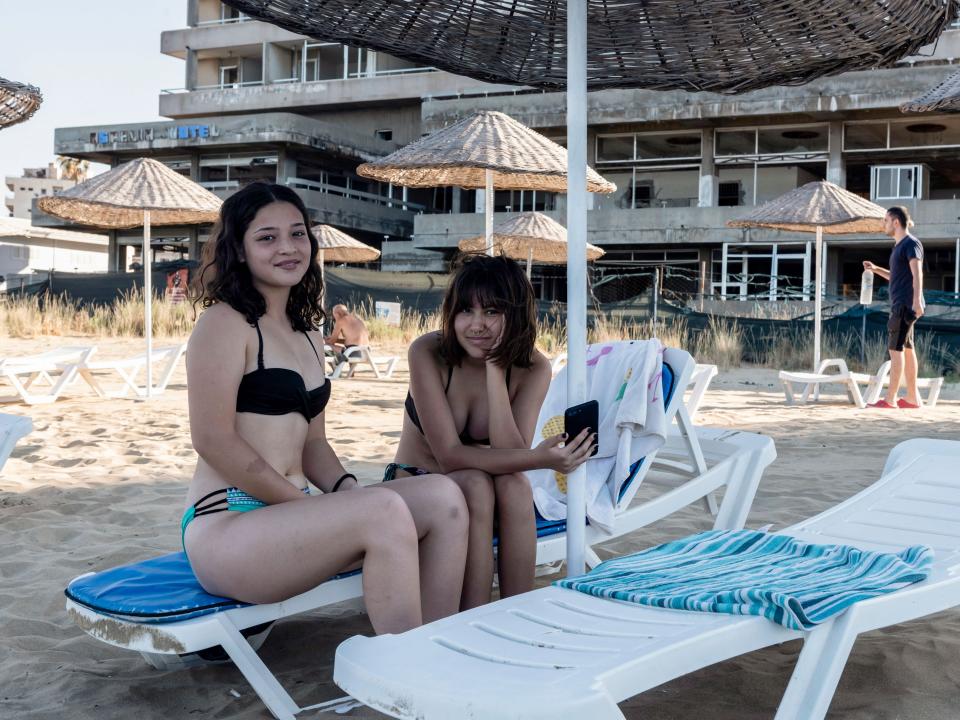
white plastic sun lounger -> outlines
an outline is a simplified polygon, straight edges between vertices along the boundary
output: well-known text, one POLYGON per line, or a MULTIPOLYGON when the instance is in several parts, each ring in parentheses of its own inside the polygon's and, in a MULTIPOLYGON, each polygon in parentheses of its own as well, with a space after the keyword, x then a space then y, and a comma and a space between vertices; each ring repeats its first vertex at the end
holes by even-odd
POLYGON ((861 602, 810 632, 789 630, 763 618, 669 610, 611 601, 551 586, 460 614, 399 635, 350 638, 337 649, 334 681, 356 699, 395 718, 539 719, 584 718, 595 720, 623 718, 617 703, 672 679, 736 655, 801 637, 804 645, 775 720, 820 720, 826 713, 857 635, 960 605, 960 522, 955 511, 960 502, 960 476, 954 471, 960 458, 960 441, 910 440, 896 446, 879 481, 831 510, 781 531, 814 544, 841 543, 877 551, 896 552, 908 545, 925 544, 935 551, 934 567, 927 580, 894 593, 861 602))
POLYGON ((96 350, 96 346, 69 346, 34 355, 0 359, 0 377, 6 380, 17 394, 0 397, 0 402, 13 402, 20 401, 30 404, 42 404, 55 402, 64 390, 75 378, 80 366, 87 362, 96 350))
MULTIPOLYGON (((181 552, 130 565, 76 578, 68 585, 66 606, 69 617, 88 634, 109 644, 140 652, 149 663, 158 668, 180 667, 196 662, 197 654, 220 645, 276 717, 287 720, 310 708, 299 708, 255 652, 269 632, 263 624, 362 595, 360 574, 337 577, 304 594, 279 603, 248 606, 204 594, 181 552), (81 585, 97 577, 102 579, 97 590, 81 592, 81 585)), ((727 490, 713 527, 720 529, 741 529, 763 470, 776 456, 772 440, 761 435, 715 429, 694 431, 676 391, 667 404, 667 416, 677 415, 682 430, 671 436, 652 462, 647 458, 635 465, 632 497, 641 481, 666 480, 675 484, 652 501, 622 508, 617 520, 617 535, 646 525, 725 486, 727 490), (703 474, 695 470, 702 463, 703 474)), ((538 541, 538 563, 553 561, 563 557, 563 523, 554 523, 538 541)), ((667 357, 678 383, 688 383, 695 363, 686 352, 669 349, 667 357)), ((587 526, 587 542, 596 543, 614 537, 587 526)))
POLYGON ((0 470, 1 470, 19 439, 29 434, 32 430, 32 420, 28 417, 9 414, 0 414, 0 470))
POLYGON ((344 361, 337 364, 330 376, 334 379, 342 377, 352 378, 360 366, 367 366, 372 369, 374 376, 378 379, 390 379, 399 360, 399 356, 375 356, 369 345, 353 346, 344 352, 344 361))
MULTIPOLYGON (((876 403, 880 398, 883 388, 888 387, 890 382, 890 361, 883 362, 875 375, 861 373, 850 373, 857 383, 867 385, 864 395, 864 402, 869 403, 876 403)), ((918 378, 917 383, 918 390, 927 390, 925 399, 918 391, 918 396, 921 406, 928 406, 932 407, 936 405, 944 382, 944 377, 929 377, 925 378, 918 378)))
MULTIPOLYGON (((145 377, 141 385, 138 377, 145 369, 148 361, 146 352, 130 357, 112 360, 83 361, 78 367, 78 374, 86 381, 99 397, 125 397, 132 391, 134 397, 146 397, 145 377), (103 375, 106 371, 119 377, 123 384, 120 388, 106 390, 102 383, 103 375)), ((158 370, 154 377, 152 395, 159 395, 164 391, 177 366, 178 362, 186 350, 186 343, 176 345, 154 348, 151 353, 150 360, 158 370)))
POLYGON ((711 364, 703 364, 697 363, 691 378, 689 392, 686 402, 687 411, 692 421, 695 416, 704 398, 706 392, 712 380, 718 373, 718 366, 711 364))
POLYGON ((793 385, 802 385, 804 389, 799 400, 799 404, 805 404, 811 397, 815 401, 819 400, 821 384, 840 384, 845 386, 849 401, 859 408, 865 407, 864 399, 857 384, 843 359, 827 359, 822 361, 816 373, 787 371, 781 371, 778 376, 783 385, 787 404, 794 405, 796 401, 793 385), (838 370, 834 373, 825 372, 833 366, 838 370))

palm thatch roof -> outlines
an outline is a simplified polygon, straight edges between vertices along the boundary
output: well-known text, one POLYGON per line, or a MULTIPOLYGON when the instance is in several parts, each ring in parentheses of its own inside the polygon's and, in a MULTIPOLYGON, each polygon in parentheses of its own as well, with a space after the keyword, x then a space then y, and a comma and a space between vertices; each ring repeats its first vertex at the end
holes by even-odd
MULTIPOLYGON (((494 226, 492 240, 495 254, 502 255, 518 260, 526 260, 530 258, 533 262, 541 264, 565 264, 567 260, 567 231, 562 225, 543 213, 537 212, 523 212, 512 216, 494 226)), ((486 238, 481 236, 462 240, 458 246, 462 252, 483 252, 486 248, 486 238)), ((593 261, 605 254, 601 248, 587 243, 587 261, 593 261)))
POLYGON ((819 181, 806 184, 758 207, 745 216, 727 223, 730 228, 766 228, 807 232, 813 232, 819 225, 826 234, 879 233, 883 231, 884 208, 829 182, 819 181))
POLYGON ((913 100, 900 105, 900 110, 905 113, 912 112, 960 112, 960 70, 948 76, 944 81, 913 100))
MULTIPOLYGON (((629 87, 699 91, 740 92, 776 85, 802 84, 821 76, 888 65, 936 40, 958 11, 953 0, 822 0, 818 2, 776 2, 769 0, 588 0, 588 55, 587 78, 590 89, 629 87)), ((251 16, 310 37, 376 50, 480 80, 558 89, 566 87, 566 0, 327 0, 306 3, 301 0, 223 0, 227 4, 251 16)))
MULTIPOLYGON (((485 170, 493 170, 493 186, 498 189, 567 192, 567 153, 566 149, 501 112, 480 111, 444 129, 431 134, 381 159, 360 165, 357 172, 363 176, 407 187, 459 186, 465 188, 485 188, 485 170)), ((617 188, 589 167, 587 173, 587 189, 592 192, 611 193, 617 188)))
POLYGON ((357 240, 336 228, 323 224, 312 226, 311 229, 317 240, 323 255, 323 262, 360 263, 370 262, 379 258, 381 254, 379 250, 357 240))
POLYGON ((213 222, 217 219, 222 201, 216 195, 157 161, 149 158, 139 158, 96 176, 61 193, 38 200, 38 206, 46 213, 92 227, 111 228, 129 228, 143 225, 143 211, 150 210, 152 225, 196 224, 213 222))
POLYGON ((8 127, 27 120, 37 111, 43 100, 40 89, 34 86, 18 82, 0 78, 0 128, 8 127))

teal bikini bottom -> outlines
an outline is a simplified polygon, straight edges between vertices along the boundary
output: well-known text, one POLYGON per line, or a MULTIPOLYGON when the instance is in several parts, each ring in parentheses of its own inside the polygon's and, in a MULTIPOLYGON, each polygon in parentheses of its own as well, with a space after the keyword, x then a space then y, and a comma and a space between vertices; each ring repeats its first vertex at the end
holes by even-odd
MULTIPOLYGON (((225 511, 248 512, 268 506, 264 502, 235 487, 228 487, 211 492, 186 509, 181 520, 181 536, 182 546, 186 527, 197 517, 225 511)), ((306 496, 310 494, 308 488, 302 488, 306 496)))

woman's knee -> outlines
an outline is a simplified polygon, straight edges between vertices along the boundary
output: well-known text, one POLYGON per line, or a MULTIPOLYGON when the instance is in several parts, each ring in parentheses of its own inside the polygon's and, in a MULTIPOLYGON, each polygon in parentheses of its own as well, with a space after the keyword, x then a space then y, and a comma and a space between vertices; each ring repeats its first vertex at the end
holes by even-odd
POLYGON ((497 505, 513 508, 521 508, 526 509, 532 507, 533 498, 531 484, 523 473, 513 473, 511 474, 501 475, 494 477, 494 485, 497 505))
POLYGON ((463 494, 471 518, 492 518, 495 500, 493 478, 484 471, 471 469, 457 472, 456 482, 463 494))
POLYGON ((386 539, 384 535, 391 535, 390 542, 408 540, 416 546, 418 539, 415 523, 411 512, 403 498, 397 493, 389 489, 378 487, 352 491, 365 494, 367 520, 363 525, 370 531, 372 536, 381 539, 386 539))
POLYGON ((438 474, 430 476, 430 495, 432 504, 441 510, 443 516, 454 522, 466 524, 468 509, 464 492, 459 485, 447 476, 438 474))

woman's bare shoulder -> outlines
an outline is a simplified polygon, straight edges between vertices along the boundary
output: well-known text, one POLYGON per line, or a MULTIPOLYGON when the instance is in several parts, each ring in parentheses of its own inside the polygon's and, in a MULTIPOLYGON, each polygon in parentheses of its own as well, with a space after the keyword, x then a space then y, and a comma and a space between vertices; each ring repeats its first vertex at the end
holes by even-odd
POLYGON ((190 343, 194 344, 207 341, 222 342, 230 340, 242 340, 245 336, 245 331, 251 327, 243 315, 226 303, 216 303, 203 311, 197 321, 191 334, 190 343))
POLYGON ((438 358, 440 346, 440 335, 439 331, 434 331, 420 336, 409 345, 408 358, 422 358, 427 357, 438 358))

